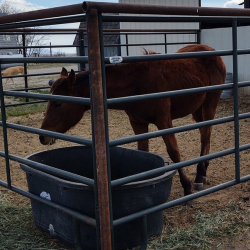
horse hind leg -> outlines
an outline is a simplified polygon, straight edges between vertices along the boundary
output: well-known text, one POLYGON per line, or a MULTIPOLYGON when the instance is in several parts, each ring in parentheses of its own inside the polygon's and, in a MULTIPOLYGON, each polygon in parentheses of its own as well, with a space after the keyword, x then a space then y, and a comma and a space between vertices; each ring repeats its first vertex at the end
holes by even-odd
MULTIPOLYGON (((202 106, 192 114, 194 119, 196 122, 200 122, 214 119, 215 114, 217 105, 219 101, 220 95, 220 93, 210 92, 212 93, 207 93, 207 97, 206 100, 202 106)), ((202 190, 203 186, 206 181, 207 171, 209 165, 209 161, 207 160, 199 163, 198 162, 196 177, 194 183, 194 189, 198 190, 202 190)), ((201 149, 200 156, 203 156, 209 154, 210 148, 210 143, 212 128, 211 126, 207 126, 199 129, 200 133, 201 143, 201 149)))
MULTIPOLYGON (((197 166, 197 170, 196 177, 194 183, 194 189, 198 190, 202 190, 204 185, 206 181, 207 171, 209 165, 209 161, 207 160, 205 161, 199 162, 197 166)), ((201 140, 201 151, 200 156, 203 156, 209 154, 210 148, 210 141, 211 133, 212 129, 211 126, 207 126, 209 127, 200 128, 201 140)))
MULTIPOLYGON (((209 163, 207 160, 206 162, 202 161, 203 162, 199 162, 197 166, 197 170, 196 177, 194 183, 194 189, 197 190, 202 190, 203 188, 203 184, 206 178, 206 171, 209 164, 209 163)), ((207 142, 203 140, 205 139, 203 138, 208 138, 205 135, 207 131, 207 128, 205 127, 199 129, 201 141, 201 149, 200 156, 204 155, 209 150, 204 150, 207 149, 207 142)), ((203 120, 202 110, 202 106, 192 114, 195 121, 198 122, 202 122, 203 120)))
POLYGON ((10 78, 14 86, 15 89, 15 82, 13 78, 10 78))

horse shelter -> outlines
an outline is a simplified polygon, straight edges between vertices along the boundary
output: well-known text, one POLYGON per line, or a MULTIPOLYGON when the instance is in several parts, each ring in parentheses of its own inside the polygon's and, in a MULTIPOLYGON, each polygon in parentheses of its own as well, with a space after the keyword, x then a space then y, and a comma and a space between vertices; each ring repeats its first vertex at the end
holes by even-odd
MULTIPOLYGON (((0 64, 20 63, 79 63, 81 70, 87 63, 90 71, 90 98, 74 97, 66 95, 56 95, 33 93, 29 92, 27 84, 24 90, 4 90, 3 85, 3 77, 0 81, 1 109, 2 119, 0 123, 3 130, 3 148, 0 152, 0 156, 5 159, 6 179, 1 178, 0 185, 32 200, 34 207, 46 206, 45 210, 49 213, 53 209, 67 215, 72 224, 70 229, 73 233, 73 244, 76 249, 83 249, 83 244, 81 236, 82 224, 86 225, 86 230, 95 230, 94 242, 95 248, 104 250, 117 249, 114 245, 115 237, 114 230, 137 220, 139 226, 136 230, 142 250, 147 248, 149 224, 153 220, 150 216, 164 210, 196 199, 250 180, 250 174, 242 175, 240 160, 240 153, 250 149, 250 143, 240 145, 240 135, 239 121, 250 117, 250 112, 239 113, 239 102, 238 97, 239 89, 250 85, 250 81, 238 82, 238 56, 250 54, 250 49, 237 49, 237 27, 250 25, 250 10, 244 9, 228 9, 193 7, 146 5, 89 2, 84 2, 79 4, 0 17, 0 32, 7 32, 18 29, 76 22, 87 22, 88 57, 83 53, 76 57, 0 58, 0 64), (182 59, 216 57, 218 56, 232 56, 233 74, 233 82, 224 84, 139 95, 114 98, 107 98, 105 65, 124 64, 134 62, 146 62, 182 59), (140 56, 114 56, 108 57, 104 55, 103 33, 102 22, 121 22, 187 22, 200 23, 201 29, 225 27, 232 27, 232 48, 227 50, 199 51, 165 54, 152 54, 140 56), (192 94, 210 93, 229 89, 233 89, 234 107, 234 115, 186 125, 175 127, 109 140, 108 111, 108 106, 123 105, 132 102, 136 103, 158 99, 180 97, 192 94), (112 192, 115 188, 119 189, 132 183, 155 178, 168 172, 173 174, 184 167, 222 157, 233 154, 235 174, 232 179, 209 188, 166 202, 161 202, 130 214, 115 217, 113 211, 112 192), (120 152, 120 145, 192 130, 221 124, 233 121, 234 139, 234 146, 230 148, 180 162, 169 164, 166 160, 155 155, 153 161, 159 161, 161 166, 154 169, 147 169, 143 167, 151 156, 140 152, 146 160, 142 160, 139 172, 129 174, 113 179, 111 172, 111 158, 118 153, 121 160, 125 157, 127 163, 134 153, 136 165, 138 151, 120 152), (40 101, 50 101, 60 106, 62 102, 90 106, 92 130, 92 139, 69 135, 44 129, 7 122, 5 97, 20 97, 36 99, 40 101), (9 153, 8 130, 15 130, 38 135, 42 137, 50 137, 86 146, 89 150, 84 157, 94 156, 88 160, 93 166, 93 174, 91 178, 70 172, 70 169, 65 170, 50 166, 50 156, 44 155, 32 155, 27 158, 9 153), (53 184, 60 178, 92 188, 95 201, 92 212, 93 216, 87 215, 50 198, 49 192, 42 192, 39 196, 12 184, 11 162, 18 162, 26 168, 28 176, 36 175, 36 170, 44 174, 44 179, 48 179, 48 175, 57 177, 51 179, 53 184), (36 157, 41 157, 41 161, 36 161, 36 157)), ((81 148, 71 151, 51 151, 60 153, 58 158, 62 157, 62 161, 68 161, 63 156, 77 153, 81 156, 81 148)), ((54 229, 52 222, 47 230, 53 235, 54 229)), ((80 197, 72 196, 69 202, 79 201, 80 197)), ((127 44, 118 45, 126 48, 127 44)), ((28 75, 25 69, 26 79, 28 75)), ((199 43, 200 39, 195 42, 199 43)))

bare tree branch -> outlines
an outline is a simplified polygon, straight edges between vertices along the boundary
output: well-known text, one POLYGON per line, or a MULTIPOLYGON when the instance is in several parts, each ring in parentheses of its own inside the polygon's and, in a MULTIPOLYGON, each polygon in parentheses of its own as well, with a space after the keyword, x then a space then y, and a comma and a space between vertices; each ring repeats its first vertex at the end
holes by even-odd
MULTIPOLYGON (((44 42, 44 41, 49 39, 49 36, 47 35, 27 34, 29 35, 25 35, 25 46, 42 46, 46 45, 44 42)), ((8 3, 7 0, 4 0, 0 5, 0 13, 7 14, 12 14, 24 12, 25 11, 16 8, 8 3)), ((31 49, 26 49, 26 54, 28 57, 33 55, 34 53, 38 55, 39 56, 43 54, 44 50, 44 48, 29 48, 31 49)), ((23 42, 22 37, 21 35, 15 35, 15 38, 18 46, 19 45, 20 47, 20 51, 22 51, 21 47, 23 46, 23 42)), ((34 28, 34 32, 35 30, 37 28, 34 28)))
POLYGON ((11 5, 5 0, 6 1, 3 1, 0 5, 0 13, 11 14, 13 14, 23 12, 22 10, 18 9, 11 5))

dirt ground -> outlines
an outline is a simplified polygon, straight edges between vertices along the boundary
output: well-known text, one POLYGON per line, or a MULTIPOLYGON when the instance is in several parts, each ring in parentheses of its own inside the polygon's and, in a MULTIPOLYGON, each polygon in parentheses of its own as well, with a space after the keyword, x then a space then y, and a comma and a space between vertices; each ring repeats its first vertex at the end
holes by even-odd
MULTIPOLYGON (((190 214, 202 210, 206 210, 211 212, 216 211, 224 207, 231 202, 237 202, 242 210, 250 210, 250 182, 246 182, 227 189, 222 191, 217 192, 195 200, 193 206, 180 209, 170 209, 165 212, 173 226, 188 226, 194 222, 190 214)), ((72 145, 74 144, 58 140, 53 146, 47 146, 41 145, 37 135, 32 134, 10 129, 8 129, 8 145, 10 153, 22 157, 26 156, 35 152, 72 145)), ((204 187, 205 189, 231 180, 235 178, 234 155, 230 155, 220 158, 211 160, 208 170, 207 177, 207 182, 204 187)), ((213 127, 211 142, 211 153, 220 151, 234 147, 234 122, 221 124, 213 127)), ((200 141, 198 129, 177 134, 176 135, 181 154, 183 160, 194 158, 199 156, 200 150, 200 141)), ((109 110, 109 125, 110 139, 119 138, 133 134, 127 117, 123 111, 109 110)), ((36 128, 40 128, 43 117, 43 113, 39 113, 20 117, 12 117, 8 118, 8 122, 32 127, 36 128)), ((76 135, 91 138, 90 112, 87 112, 79 124, 68 132, 68 134, 76 135)), ((27 189, 26 177, 24 173, 20 168, 18 163, 11 161, 11 168, 12 184, 21 188, 27 189)), ((233 115, 233 98, 228 99, 221 99, 216 114, 216 118, 233 115)), ((250 143, 250 118, 242 119, 239 124, 240 138, 240 145, 242 145, 250 143)), ((249 150, 245 150, 240 153, 241 176, 250 175, 250 157, 249 150)), ((160 154, 168 157, 162 138, 150 139, 150 151, 160 154)), ((173 177, 173 183, 169 201, 183 196, 183 191, 180 184, 178 174, 173 177)), ((233 243, 228 243, 228 249, 250 249, 250 240, 246 239, 242 242, 242 238, 237 240, 233 243)), ((18 195, 1 187, 0 192, 5 192, 12 198, 14 203, 19 204, 29 203, 29 200, 18 195)), ((249 112, 250 100, 248 96, 240 96, 239 101, 239 112, 244 113, 249 112)), ((174 126, 184 125, 193 123, 191 116, 174 121, 174 126)), ((0 179, 6 181, 5 166, 5 161, 1 157, 0 162, 0 179)), ((196 166, 189 166, 186 171, 189 178, 193 181, 195 177, 196 170, 196 166)), ((132 148, 136 148, 136 143, 132 143, 124 146, 132 148)), ((156 126, 150 125, 150 131, 156 130, 156 126)), ((3 140, 0 141, 0 150, 3 151, 3 140)), ((2 139, 2 129, 0 135, 2 139)))

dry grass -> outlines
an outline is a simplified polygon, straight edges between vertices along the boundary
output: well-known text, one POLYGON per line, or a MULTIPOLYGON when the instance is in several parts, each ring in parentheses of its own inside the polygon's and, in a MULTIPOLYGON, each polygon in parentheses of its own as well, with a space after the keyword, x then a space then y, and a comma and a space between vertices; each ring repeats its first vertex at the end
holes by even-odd
POLYGON ((226 208, 221 209, 216 212, 212 213, 200 211, 192 216, 196 224, 191 225, 187 228, 172 228, 166 219, 166 225, 163 234, 158 238, 149 243, 148 250, 185 250, 190 249, 194 250, 217 249, 250 249, 250 243, 241 246, 240 239, 249 238, 250 214, 250 210, 242 210, 238 204, 234 203, 229 203, 226 208))
MULTIPOLYGON (((249 231, 250 221, 250 205, 249 201, 250 183, 246 182, 226 190, 198 199, 192 208, 187 208, 183 206, 175 207, 165 211, 165 228, 162 235, 149 243, 148 250, 168 250, 172 249, 187 250, 205 249, 231 250, 235 249, 240 250, 250 250, 250 235, 249 231)), ((15 199, 9 200, 13 193, 9 192, 8 199, 2 195, 0 190, 0 249, 69 249, 51 238, 45 234, 39 232, 34 226, 30 206, 23 204, 23 198, 19 198, 20 202, 18 207, 15 199)), ((8 130, 9 142, 11 153, 22 156, 45 149, 39 142, 36 135, 28 135, 11 130, 8 130)), ((213 160, 209 168, 209 183, 206 184, 205 188, 211 187, 232 179, 234 176, 234 161, 231 156, 220 159, 213 160)), ((229 135, 230 130, 233 134, 233 124, 216 125, 213 129, 213 138, 212 153, 227 148, 232 147, 233 141, 233 135, 229 135)), ((113 139, 132 134, 131 128, 127 119, 122 112, 112 111, 109 116, 110 126, 110 138, 113 139)), ((189 159, 199 154, 199 136, 197 131, 190 131, 182 135, 178 135, 181 150, 184 159, 189 159)), ((10 122, 21 124, 27 126, 40 127, 42 118, 42 113, 21 117, 9 117, 10 122)), ((88 113, 79 125, 70 132, 74 135, 79 135, 87 138, 91 138, 90 114, 88 113)), ((12 177, 14 184, 22 188, 26 187, 25 177, 20 171, 19 167, 12 166, 12 177)), ((217 113, 218 117, 232 115, 233 109, 232 100, 223 100, 220 105, 217 113)), ((250 127, 249 119, 240 122, 240 128, 241 144, 249 143, 249 125, 250 127)), ((162 140, 152 140, 150 142, 152 152, 166 155, 165 149, 162 140)), ((174 179, 170 198, 174 199, 182 196, 183 191, 179 183, 178 177, 174 179)), ((249 151, 241 152, 242 175, 249 174, 249 151)), ((250 100, 248 97, 242 97, 240 104, 241 113, 249 112, 250 100)), ((195 178, 195 166, 188 169, 189 176, 194 179, 195 178)), ((57 147, 66 146, 65 142, 59 141, 49 149, 57 147)), ((177 125, 186 124, 192 119, 188 118, 177 123, 177 125)), ((133 144, 134 149, 137 146, 133 144)))
MULTIPOLYGON (((172 227, 167 219, 165 219, 165 228, 161 236, 151 241, 148 246, 148 250, 185 250, 190 249, 194 250, 221 249, 250 249, 249 246, 245 245, 241 248, 237 247, 235 248, 231 247, 240 239, 249 237, 250 215, 250 210, 242 210, 238 204, 234 203, 229 203, 228 206, 216 212, 212 213, 201 211, 193 215, 195 223, 187 228, 180 228, 172 227)), ((7 197, 0 193, 0 249, 19 250, 40 250, 44 249, 59 250, 65 250, 70 248, 65 247, 56 240, 54 240, 46 234, 42 233, 34 227, 31 209, 30 205, 14 205, 7 197)), ((133 250, 139 249, 138 247, 133 250)))
POLYGON ((0 191, 0 249, 3 250, 44 250, 56 250, 63 250, 70 249, 65 247, 57 241, 50 238, 47 234, 39 232, 35 227, 33 223, 33 219, 30 205, 14 205, 9 199, 8 201, 8 196, 4 196, 0 191))

